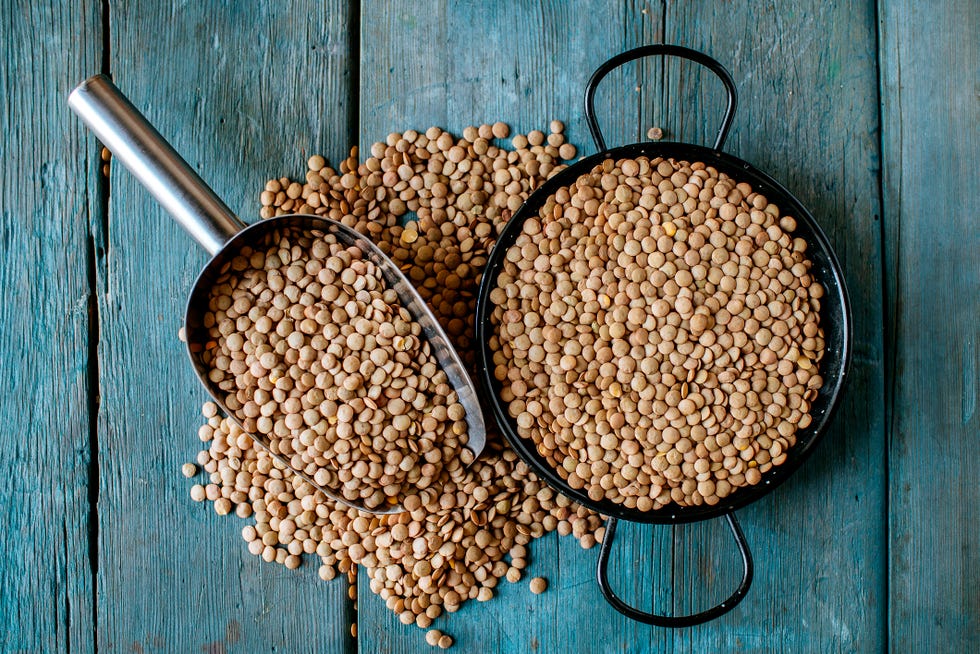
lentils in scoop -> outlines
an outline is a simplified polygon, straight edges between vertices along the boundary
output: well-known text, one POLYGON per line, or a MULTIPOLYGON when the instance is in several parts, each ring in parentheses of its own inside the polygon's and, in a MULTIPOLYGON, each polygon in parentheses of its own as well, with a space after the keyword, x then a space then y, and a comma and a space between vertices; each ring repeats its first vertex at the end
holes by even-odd
POLYGON ((399 305, 396 292, 386 287, 381 271, 355 247, 343 245, 331 234, 289 229, 273 233, 259 249, 244 248, 215 282, 203 322, 215 344, 203 354, 210 380, 226 393, 225 403, 248 433, 267 440, 269 448, 320 485, 371 508, 393 505, 431 485, 447 461, 457 457, 466 440, 465 412, 408 311, 399 305))
POLYGON ((751 188, 702 163, 672 159, 608 159, 550 197, 511 246, 491 297, 495 375, 521 437, 533 441, 538 451, 566 482, 595 500, 605 499, 644 511, 675 505, 716 504, 737 488, 759 483, 764 472, 784 462, 799 430, 811 424, 810 405, 823 382, 817 371, 825 347, 818 316, 823 289, 811 276, 805 240, 792 237, 797 222, 751 188))

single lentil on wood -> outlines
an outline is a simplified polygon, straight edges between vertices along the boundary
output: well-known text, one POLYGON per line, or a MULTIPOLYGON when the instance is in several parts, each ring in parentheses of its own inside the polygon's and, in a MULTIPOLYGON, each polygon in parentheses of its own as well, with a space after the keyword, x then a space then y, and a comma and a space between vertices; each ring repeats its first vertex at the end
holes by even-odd
POLYGON ((716 504, 737 488, 759 483, 763 473, 785 461, 799 429, 810 425, 809 406, 823 382, 817 371, 825 347, 818 316, 823 289, 811 276, 805 240, 792 236, 797 222, 751 188, 700 162, 640 158, 605 161, 552 195, 511 246, 492 295, 494 373, 521 437, 533 441, 539 453, 573 489, 583 489, 592 500, 605 499, 644 511, 675 505, 716 504))
MULTIPOLYGON (((226 500, 239 517, 251 519, 241 531, 251 553, 294 569, 308 553, 320 559, 318 575, 327 581, 345 573, 352 581, 360 564, 368 574, 370 586, 403 621, 426 629, 444 612, 454 612, 468 600, 489 601, 500 578, 519 580, 528 560, 527 543, 551 531, 575 537, 588 549, 603 538, 602 518, 552 490, 529 470, 495 433, 488 434, 488 444, 480 458, 467 468, 454 459, 444 465, 431 485, 403 501, 408 512, 390 516, 370 515, 333 503, 256 446, 234 422, 219 415, 215 403, 204 404, 205 423, 197 434, 206 447, 196 459, 211 481, 191 488, 195 499, 226 500)), ((467 128, 460 139, 438 128, 390 134, 384 142, 372 145, 369 159, 359 164, 356 147, 335 172, 318 154, 309 158, 305 183, 284 178, 270 180, 261 194, 262 218, 289 213, 311 213, 335 219, 370 236, 417 286, 466 361, 472 365, 472 321, 481 273, 499 232, 531 192, 577 152, 563 137, 564 124, 553 120, 547 138, 543 132, 513 135, 510 150, 492 142, 510 136, 506 123, 467 128), (415 220, 405 222, 408 212, 414 212, 415 220)), ((452 646, 452 637, 439 631, 432 634, 435 646, 452 646)))

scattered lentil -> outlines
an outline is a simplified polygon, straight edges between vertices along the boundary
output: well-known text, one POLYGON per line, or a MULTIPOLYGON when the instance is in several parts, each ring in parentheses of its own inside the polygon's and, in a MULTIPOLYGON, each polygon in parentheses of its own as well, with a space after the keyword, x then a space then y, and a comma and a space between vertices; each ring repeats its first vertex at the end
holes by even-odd
MULTIPOLYGON (((529 541, 552 531, 574 535, 584 547, 593 547, 603 534, 601 517, 557 493, 535 476, 497 434, 490 434, 483 455, 466 468, 458 459, 435 471, 432 485, 404 498, 406 513, 389 516, 370 515, 334 503, 276 462, 232 421, 220 415, 212 402, 202 409, 206 422, 198 433, 206 448, 197 459, 211 478, 213 501, 225 497, 252 521, 241 533, 250 553, 286 565, 299 565, 305 553, 319 557, 318 576, 327 581, 343 573, 352 581, 359 565, 368 573, 369 587, 404 621, 426 629, 444 612, 453 612, 468 600, 489 601, 500 578, 520 576, 529 541)), ((462 140, 438 128, 392 134, 370 148, 370 157, 358 164, 356 147, 335 172, 322 157, 311 157, 305 184, 285 178, 270 180, 260 196, 262 218, 300 211, 331 217, 370 236, 402 269, 434 311, 466 362, 473 364, 471 322, 481 273, 499 232, 532 190, 564 166, 559 159, 570 151, 556 120, 548 141, 543 132, 511 136, 512 151, 491 142, 511 135, 505 123, 466 128, 462 140), (404 213, 412 211, 417 219, 405 224, 404 213)), ((427 431, 446 423, 456 432, 465 427, 458 409, 436 407, 419 425, 427 431)), ((394 408, 408 410, 419 393, 402 389, 394 408)), ((272 348, 280 358, 272 367, 282 366, 296 320, 292 332, 272 348)), ((270 341, 281 336, 271 324, 256 325, 255 331, 270 341)), ((368 358, 376 367, 387 364, 376 348, 368 358)), ((289 282, 290 264, 280 269, 284 289, 289 282)), ((224 338, 232 352, 240 343, 229 336, 224 338)), ((259 387, 251 397, 268 400, 259 387)), ((259 348, 242 338, 241 348, 259 348)))
POLYGON ((190 492, 191 498, 196 502, 202 502, 206 499, 206 495, 204 486, 200 484, 196 484, 191 487, 190 492))

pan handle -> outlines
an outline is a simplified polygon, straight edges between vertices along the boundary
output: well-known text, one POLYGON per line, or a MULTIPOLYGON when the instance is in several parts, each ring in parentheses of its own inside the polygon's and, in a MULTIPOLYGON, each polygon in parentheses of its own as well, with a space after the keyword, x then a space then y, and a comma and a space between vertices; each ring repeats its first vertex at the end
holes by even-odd
POLYGON ((703 53, 686 47, 666 44, 652 44, 633 49, 619 54, 606 61, 594 72, 587 85, 585 97, 585 115, 592 137, 599 151, 603 151, 607 148, 595 115, 594 98, 597 87, 603 78, 614 69, 626 63, 639 58, 657 55, 674 56, 696 62, 707 68, 720 78, 725 87, 727 95, 727 107, 713 147, 714 150, 721 150, 726 139, 733 120, 737 105, 737 94, 734 82, 729 72, 718 61, 703 53))
POLYGON ((245 226, 227 206, 106 76, 96 75, 81 83, 69 96, 68 105, 86 124, 100 140, 182 226, 200 244, 213 256, 233 236, 245 226))
POLYGON ((753 560, 746 539, 733 512, 725 515, 736 542, 742 559, 743 575, 739 586, 731 596, 716 606, 694 614, 682 616, 664 616, 639 610, 627 604, 615 594, 610 585, 607 570, 613 541, 616 533, 617 519, 611 517, 607 520, 605 534, 602 540, 597 567, 597 577, 601 592, 609 604, 618 611, 631 619, 656 626, 673 628, 688 627, 704 623, 725 614, 737 605, 747 594, 753 578, 753 560))

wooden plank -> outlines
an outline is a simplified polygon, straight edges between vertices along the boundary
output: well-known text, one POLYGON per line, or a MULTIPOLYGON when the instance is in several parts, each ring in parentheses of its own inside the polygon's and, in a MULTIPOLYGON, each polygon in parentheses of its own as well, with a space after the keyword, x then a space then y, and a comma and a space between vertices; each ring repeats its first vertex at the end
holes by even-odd
POLYGON ((892 651, 975 651, 980 640, 980 549, 976 546, 980 513, 977 502, 980 477, 972 455, 980 428, 980 414, 977 410, 980 345, 980 262, 975 199, 980 191, 977 171, 980 166, 980 104, 976 93, 980 64, 976 2, 961 0, 930 7, 899 0, 880 2, 881 77, 883 96, 884 203, 888 269, 887 308, 891 386, 890 419, 890 627, 892 651))
POLYGON ((66 95, 83 71, 99 66, 101 47, 101 18, 99 2, 63 4, 10 2, 0 7, 0 90, 5 104, 0 113, 0 150, 6 163, 0 168, 0 327, 0 374, 5 386, 0 412, 0 500, 4 515, 0 528, 0 650, 7 652, 93 652, 93 580, 89 557, 89 442, 91 413, 89 309, 93 279, 89 267, 91 213, 100 207, 94 143, 86 138, 83 127, 67 112, 66 95))
MULTIPOLYGON (((638 43, 648 21, 651 33, 660 27, 660 6, 638 1, 622 5, 595 0, 574 5, 558 2, 535 4, 456 3, 439 0, 420 2, 382 2, 371 0, 362 3, 361 36, 360 143, 363 149, 393 131, 441 126, 459 135, 465 126, 502 120, 518 132, 547 128, 551 118, 565 121, 568 137, 585 155, 594 151, 584 120, 582 99, 588 75, 606 58, 638 43)), ((576 540, 552 535, 533 542, 529 574, 546 576, 551 583, 546 595, 532 596, 525 580, 515 586, 502 581, 493 600, 486 603, 468 602, 458 613, 438 619, 433 626, 453 635, 460 652, 611 652, 670 651, 671 634, 629 621, 604 602, 594 579, 597 550, 583 551, 576 540)), ((669 603, 671 539, 669 529, 623 525, 611 569, 617 590, 640 606, 669 603)), ((402 625, 381 600, 364 592, 359 598, 359 649, 363 652, 416 652, 423 646, 423 632, 402 625)), ((640 125, 636 68, 632 67, 607 79, 597 96, 597 108, 609 143, 634 141, 640 125)), ((361 573, 361 588, 367 588, 367 577, 361 573)))
MULTIPOLYGON (((883 361, 878 180, 879 165, 875 16, 873 3, 853 0, 837 3, 767 3, 750 11, 732 11, 730 6, 688 2, 667 3, 666 40, 709 52, 731 70, 740 93, 740 107, 726 149, 782 181, 814 214, 841 258, 853 308, 854 356, 845 398, 827 435, 805 467, 769 497, 738 512, 758 566, 752 590, 740 606, 720 620, 676 634, 678 651, 877 651, 885 646, 886 578, 883 361)), ((688 613, 723 599, 736 586, 738 566, 732 539, 723 525, 705 523, 677 530, 674 610, 688 613)), ((667 132, 672 139, 711 144, 723 110, 721 84, 689 66, 671 65, 666 68, 667 132)))
MULTIPOLYGON (((349 629, 354 615, 345 582, 321 583, 313 563, 293 572, 250 556, 239 534, 244 522, 233 517, 219 519, 206 505, 195 505, 188 496, 190 482, 179 476, 180 464, 197 456, 200 405, 206 398, 177 339, 187 293, 206 259, 205 253, 167 217, 129 173, 115 166, 112 175, 104 294, 99 298, 102 322, 102 409, 99 426, 101 492, 99 502, 101 525, 98 582, 98 643, 101 651, 174 652, 338 652, 354 648, 349 629)), ((111 68, 116 82, 246 221, 257 219, 258 195, 269 175, 304 173, 306 156, 315 152, 342 157, 354 114, 348 113, 349 53, 347 1, 291 3, 242 2, 219 6, 179 3, 124 3, 111 5, 111 68)))

